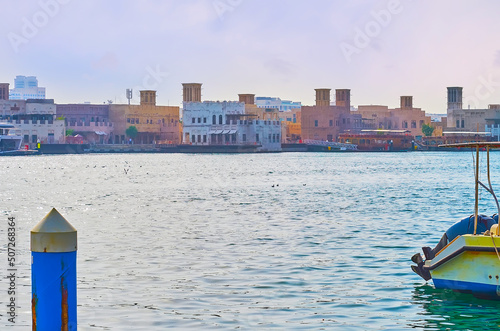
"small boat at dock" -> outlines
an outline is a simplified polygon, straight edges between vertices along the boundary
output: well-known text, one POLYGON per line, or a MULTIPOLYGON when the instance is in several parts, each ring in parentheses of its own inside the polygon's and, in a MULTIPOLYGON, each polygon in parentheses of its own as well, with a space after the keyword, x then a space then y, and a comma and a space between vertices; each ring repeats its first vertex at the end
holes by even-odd
POLYGON ((474 214, 456 223, 445 232, 437 245, 432 249, 428 247, 422 247, 425 259, 418 253, 412 256, 412 261, 417 264, 412 266, 412 270, 427 281, 431 280, 437 289, 450 289, 455 291, 474 294, 474 296, 491 299, 500 299, 500 228, 498 224, 498 214, 491 216, 481 215, 478 210, 479 194, 480 186, 493 196, 499 215, 500 213, 500 206, 492 187, 490 175, 490 149, 500 148, 500 142, 472 142, 468 143, 441 145, 446 148, 475 148, 475 197, 474 214), (486 151, 487 173, 487 183, 481 183, 479 162, 480 151, 486 151))
POLYGON ((7 123, 0 123, 0 155, 4 154, 8 154, 15 153, 21 149, 22 140, 22 136, 16 132, 17 130, 14 125, 7 123))

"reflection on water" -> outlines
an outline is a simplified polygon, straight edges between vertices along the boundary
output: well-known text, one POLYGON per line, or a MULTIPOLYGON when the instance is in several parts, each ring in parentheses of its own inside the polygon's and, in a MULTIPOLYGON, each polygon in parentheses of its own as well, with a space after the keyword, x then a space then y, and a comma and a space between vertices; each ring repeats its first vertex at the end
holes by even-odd
MULTIPOLYGON (((471 155, 467 153, 378 153, 374 154, 285 153, 256 155, 143 155, 72 155, 0 158, 1 217, 14 216, 18 219, 17 233, 19 328, 28 330, 31 323, 29 230, 55 206, 78 229, 78 318, 80 330, 249 329, 288 329, 396 330, 416 328, 441 329, 478 329, 479 325, 496 326, 497 303, 445 291, 435 291, 410 270, 410 257, 422 247, 435 245, 446 228, 472 211, 473 187, 471 155)), ((6 247, 6 222, 0 221, 0 277, 5 278, 4 259, 6 247)), ((479 207, 486 214, 494 214, 494 203, 483 195, 479 207)), ((500 153, 492 155, 493 173, 498 174, 500 153)), ((0 286, 0 308, 5 306, 5 281, 0 286)), ((498 187, 500 177, 492 177, 494 187, 498 187)))
POLYGON ((424 328, 427 330, 492 330, 500 328, 500 301, 479 299, 469 294, 458 293, 451 290, 444 290, 436 289, 430 285, 416 286, 413 292, 413 303, 423 310, 418 314, 421 315, 421 320, 413 321, 408 325, 412 327, 424 328))

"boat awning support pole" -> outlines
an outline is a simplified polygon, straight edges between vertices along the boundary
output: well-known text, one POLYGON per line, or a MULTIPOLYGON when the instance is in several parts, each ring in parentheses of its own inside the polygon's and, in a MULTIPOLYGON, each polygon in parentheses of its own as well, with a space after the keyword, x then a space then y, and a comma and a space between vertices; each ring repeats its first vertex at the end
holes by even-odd
POLYGON ((476 235, 477 228, 478 210, 478 196, 479 176, 479 145, 477 145, 476 148, 476 164, 475 183, 475 201, 474 220, 474 235, 476 235))

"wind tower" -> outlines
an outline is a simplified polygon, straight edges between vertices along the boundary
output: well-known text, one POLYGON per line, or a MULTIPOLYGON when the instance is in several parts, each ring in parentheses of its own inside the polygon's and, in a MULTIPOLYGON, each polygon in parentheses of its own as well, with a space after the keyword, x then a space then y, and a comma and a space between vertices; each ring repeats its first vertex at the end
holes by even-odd
POLYGON ((140 104, 143 105, 155 106, 156 104, 156 91, 152 90, 144 90, 140 91, 140 100, 141 98, 140 104))
POLYGON ((350 99, 350 89, 336 89, 336 106, 338 106, 346 108, 348 110, 350 110, 350 104, 351 106, 350 99))
POLYGON ((448 105, 447 109, 450 110, 459 109, 463 109, 462 98, 462 94, 463 88, 461 87, 449 87, 447 88, 448 92, 448 105))
POLYGON ((403 110, 409 110, 413 109, 413 107, 412 96, 401 96, 400 99, 400 109, 403 110))
POLYGON ((242 102, 246 104, 251 105, 255 104, 255 94, 238 94, 239 98, 239 102, 242 102))
POLYGON ((325 106, 330 106, 330 93, 331 89, 322 88, 320 89, 315 89, 316 93, 316 106, 322 107, 325 106))
POLYGON ((200 83, 183 83, 183 102, 201 102, 201 88, 202 84, 200 83))

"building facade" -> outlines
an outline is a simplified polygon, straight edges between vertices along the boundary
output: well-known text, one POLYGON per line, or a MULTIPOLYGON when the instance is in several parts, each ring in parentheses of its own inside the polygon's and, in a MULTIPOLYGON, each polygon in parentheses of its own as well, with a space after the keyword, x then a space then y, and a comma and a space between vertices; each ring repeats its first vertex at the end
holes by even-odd
POLYGON ((109 116, 109 105, 83 104, 56 104, 56 111, 57 117, 62 119, 65 121, 66 129, 73 131, 73 135, 81 135, 86 143, 97 144, 107 144, 112 142, 113 138, 113 126, 109 116))
POLYGON ((495 140, 500 140, 500 133, 499 129, 500 125, 500 105, 494 104, 488 105, 488 108, 482 109, 469 108, 465 109, 463 107, 463 87, 448 87, 447 90, 448 101, 447 106, 447 126, 446 131, 463 132, 475 132, 479 133, 484 132, 488 132, 493 135, 495 140))
MULTIPOLYGON (((199 102, 196 93, 189 95, 183 95, 183 127, 182 144, 213 146, 222 145, 255 145, 257 151, 281 151, 281 126, 275 110, 268 112, 260 109, 253 104, 253 95, 240 95, 240 99, 249 103, 232 101, 209 101, 199 102)), ((184 84, 183 92, 190 91, 185 88, 194 84, 184 84)), ((201 84, 198 85, 201 91, 201 84)))
POLYGON ((181 127, 179 121, 179 107, 173 106, 160 106, 156 105, 156 91, 148 90, 140 91, 141 100, 139 105, 128 105, 124 104, 120 105, 114 104, 109 105, 110 120, 113 124, 113 130, 110 138, 110 143, 117 144, 132 143, 141 144, 166 143, 171 144, 180 144, 180 139, 181 127), (128 128, 134 126, 137 130, 137 136, 133 137, 128 137, 126 132, 128 128))
POLYGON ((37 143, 48 144, 55 144, 64 143, 65 133, 66 132, 64 120, 58 119, 56 115, 56 107, 53 99, 37 100, 28 99, 30 100, 0 100, 0 108, 2 111, 1 119, 13 124, 16 128, 20 130, 23 137, 23 144, 28 145, 32 148, 36 147, 37 143))
POLYGON ((350 111, 350 90, 346 89, 340 89, 336 90, 336 105, 331 105, 330 93, 331 89, 316 89, 316 106, 302 106, 301 111, 301 139, 317 140, 333 142, 337 141, 337 138, 340 133, 348 131, 359 131, 364 128, 361 115, 350 111))
POLYGON ((373 129, 400 130, 409 130, 413 136, 423 136, 422 129, 424 124, 430 125, 431 121, 430 116, 426 116, 425 112, 420 108, 413 108, 413 96, 400 96, 400 107, 398 108, 391 109, 387 106, 373 105, 359 105, 357 111, 362 117, 364 122, 373 129))
POLYGON ((14 83, 14 88, 10 90, 9 95, 9 99, 16 100, 39 99, 46 99, 46 92, 45 87, 39 87, 37 78, 34 76, 16 76, 14 83))
POLYGON ((280 111, 290 111, 296 109, 300 109, 301 107, 301 102, 295 102, 288 100, 283 100, 278 97, 258 97, 255 99, 255 103, 257 107, 262 108, 272 109, 276 109, 280 111))

